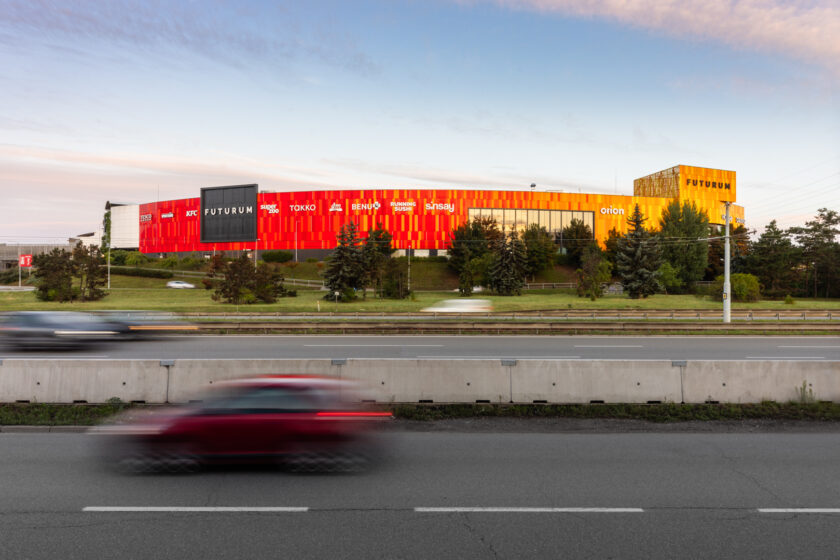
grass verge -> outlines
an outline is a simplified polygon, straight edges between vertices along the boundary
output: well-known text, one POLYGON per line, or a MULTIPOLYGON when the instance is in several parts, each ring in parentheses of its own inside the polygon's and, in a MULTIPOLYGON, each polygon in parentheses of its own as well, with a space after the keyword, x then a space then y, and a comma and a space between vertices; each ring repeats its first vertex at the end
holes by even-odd
MULTIPOLYGON (((397 405, 390 408, 396 419, 430 421, 464 418, 496 417, 503 418, 558 418, 642 420, 657 423, 668 423, 692 421, 781 420, 832 422, 840 421, 840 403, 827 402, 801 403, 796 402, 782 403, 768 401, 756 404, 615 404, 559 405, 538 404, 528 405, 497 404, 397 405)), ((139 409, 157 405, 132 405, 124 403, 107 404, 0 404, 0 425, 64 426, 69 425, 94 425, 128 408, 139 409)))

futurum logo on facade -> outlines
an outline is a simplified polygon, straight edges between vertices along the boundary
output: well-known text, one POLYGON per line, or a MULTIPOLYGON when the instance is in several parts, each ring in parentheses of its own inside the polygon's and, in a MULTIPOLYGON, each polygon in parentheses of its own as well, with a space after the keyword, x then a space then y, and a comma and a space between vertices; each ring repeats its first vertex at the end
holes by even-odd
POLYGON ((230 207, 206 208, 204 210, 204 216, 231 215, 244 215, 253 214, 253 206, 228 206, 230 207))
POLYGON ((686 178, 686 186, 699 186, 707 188, 726 189, 731 191, 731 184, 729 183, 711 181, 705 180, 701 180, 686 178))

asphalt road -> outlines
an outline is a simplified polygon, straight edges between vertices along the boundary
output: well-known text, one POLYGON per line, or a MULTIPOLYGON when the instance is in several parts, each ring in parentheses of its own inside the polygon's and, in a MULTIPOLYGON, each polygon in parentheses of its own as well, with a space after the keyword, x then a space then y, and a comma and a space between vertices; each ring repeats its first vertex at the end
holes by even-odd
POLYGON ((268 470, 220 470, 190 475, 120 476, 101 469, 89 452, 89 436, 78 434, 0 434, 0 549, 4 558, 179 558, 183 559, 232 558, 830 558, 838 555, 840 511, 819 512, 825 508, 840 508, 840 433, 595 433, 461 433, 397 432, 388 435, 395 458, 380 471, 359 475, 294 475, 268 470))
POLYGON ((70 352, 37 351, 15 352, 0 348, 0 358, 182 359, 355 358, 482 358, 539 359, 692 360, 765 360, 769 359, 833 361, 840 360, 840 337, 714 336, 692 336, 688 337, 656 336, 637 337, 537 336, 332 336, 276 335, 248 336, 240 335, 175 336, 158 340, 111 344, 70 352))

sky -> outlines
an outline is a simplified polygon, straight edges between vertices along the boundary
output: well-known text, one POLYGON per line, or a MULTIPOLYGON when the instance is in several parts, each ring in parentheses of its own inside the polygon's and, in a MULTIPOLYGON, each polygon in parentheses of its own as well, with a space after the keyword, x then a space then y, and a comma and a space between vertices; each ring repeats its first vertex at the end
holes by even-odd
POLYGON ((834 0, 566 0, 266 1, 0 0, 0 242, 56 241, 98 228, 106 201, 145 202, 198 196, 201 187, 258 182, 261 191, 360 188, 473 188, 526 190, 535 182, 538 190, 632 195, 633 179, 680 164, 736 170, 738 203, 745 207, 747 225, 760 231, 773 218, 783 227, 805 224, 822 207, 840 211, 840 5, 834 0))

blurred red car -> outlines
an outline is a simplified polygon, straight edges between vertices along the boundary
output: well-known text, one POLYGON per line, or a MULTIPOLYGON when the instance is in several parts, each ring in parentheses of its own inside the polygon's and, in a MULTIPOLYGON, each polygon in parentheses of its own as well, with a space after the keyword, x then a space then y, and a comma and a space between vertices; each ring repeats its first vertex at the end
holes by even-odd
POLYGON ((380 446, 374 434, 384 421, 392 419, 391 413, 362 408, 360 388, 355 383, 334 378, 307 376, 265 376, 222 383, 202 401, 184 407, 155 411, 129 412, 114 423, 93 428, 90 432, 101 437, 101 449, 107 461, 121 470, 131 472, 168 471, 190 471, 211 462, 275 462, 296 471, 359 471, 369 467, 379 459, 380 446))

